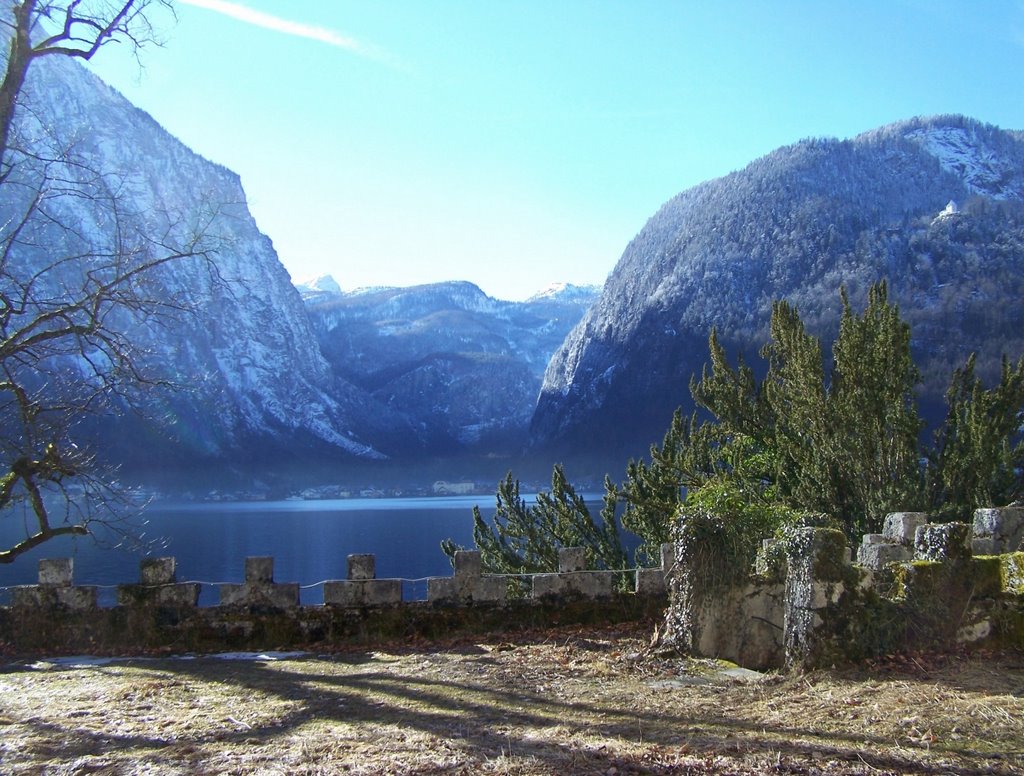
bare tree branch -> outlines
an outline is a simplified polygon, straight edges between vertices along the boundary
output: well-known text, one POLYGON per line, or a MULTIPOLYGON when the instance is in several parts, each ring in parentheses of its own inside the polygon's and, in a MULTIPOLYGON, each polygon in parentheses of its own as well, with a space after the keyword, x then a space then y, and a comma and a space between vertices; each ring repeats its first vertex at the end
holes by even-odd
MULTIPOLYGON (((145 391, 176 388, 174 376, 158 368, 139 337, 149 325, 167 325, 193 310, 193 300, 168 292, 161 276, 176 263, 205 269, 213 282, 220 279, 212 237, 223 209, 199 201, 190 215, 165 212, 158 206, 139 213, 130 206, 135 183, 129 174, 112 175, 84 153, 25 99, 26 77, 33 62, 48 55, 89 59, 108 43, 123 42, 136 49, 155 40, 150 12, 170 7, 170 0, 0 0, 0 26, 10 29, 10 47, 0 88, 0 517, 31 516, 22 537, 0 552, 0 563, 8 563, 56 536, 89 534, 91 524, 117 525, 138 506, 133 497, 81 442, 76 429, 88 415, 140 410, 145 391)), ((117 529, 126 538, 130 533, 123 525, 117 529)))

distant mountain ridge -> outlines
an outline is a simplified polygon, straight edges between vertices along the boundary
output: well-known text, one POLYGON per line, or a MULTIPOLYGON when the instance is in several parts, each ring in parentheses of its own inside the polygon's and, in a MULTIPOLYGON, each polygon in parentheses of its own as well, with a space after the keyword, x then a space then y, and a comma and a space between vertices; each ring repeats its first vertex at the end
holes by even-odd
POLYGON ((703 183, 669 200, 630 242, 597 301, 551 359, 531 427, 535 446, 569 452, 602 446, 611 460, 641 454, 661 436, 676 405, 689 406, 688 382, 707 360, 706 338, 714 325, 731 351, 753 356, 765 340, 772 301, 785 298, 796 305, 812 331, 827 335, 839 318, 838 288, 845 283, 857 305, 870 284, 884 277, 913 328, 914 346, 925 375, 924 397, 935 405, 952 370, 974 349, 990 370, 1004 351, 1013 357, 1024 351, 1024 314, 1019 303, 1024 287, 1024 135, 955 115, 904 121, 846 140, 807 140, 780 149, 723 178, 703 183))
POLYGON ((456 281, 401 288, 377 288, 345 292, 324 290, 338 287, 334 280, 321 278, 315 284, 300 284, 320 348, 340 379, 362 388, 416 428, 427 449, 448 454, 469 451, 510 454, 525 442, 525 435, 549 357, 597 296, 599 288, 561 284, 539 293, 522 303, 493 299, 472 283, 456 281))
MULTIPOLYGON (((527 303, 500 302, 465 282, 410 289, 374 289, 346 295, 332 278, 322 277, 297 291, 270 242, 251 218, 239 176, 191 151, 86 69, 66 58, 47 57, 32 66, 27 94, 31 107, 20 113, 22 138, 61 132, 88 167, 120 181, 118 211, 138 219, 151 234, 175 234, 198 223, 213 249, 213 267, 189 260, 174 262, 151 272, 146 281, 166 299, 180 299, 192 309, 169 325, 155 326, 143 316, 123 318, 146 363, 184 389, 149 393, 142 401, 143 414, 95 417, 83 424, 106 459, 129 464, 130 471, 219 470, 245 473, 381 461, 471 453, 482 445, 509 450, 520 448, 548 358, 597 292, 566 287, 527 303)), ((67 222, 88 225, 77 231, 57 230, 39 244, 86 255, 110 218, 101 203, 80 196, 59 200, 67 222), (81 240, 85 251, 60 241, 81 240)), ((23 249, 14 257, 29 273, 53 260, 52 251, 23 249)), ((0 188, 0 210, 10 204, 3 201, 14 189, 0 188)), ((80 282, 71 263, 64 283, 80 282)))

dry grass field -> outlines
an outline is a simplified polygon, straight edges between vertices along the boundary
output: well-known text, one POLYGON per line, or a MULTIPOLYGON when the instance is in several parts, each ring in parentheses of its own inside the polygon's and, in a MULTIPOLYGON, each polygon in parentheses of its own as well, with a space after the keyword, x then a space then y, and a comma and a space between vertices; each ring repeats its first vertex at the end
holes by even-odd
POLYGON ((106 662, 0 657, 0 774, 613 774, 1024 773, 1024 655, 1017 653, 901 656, 865 667, 788 676, 725 671, 721 664, 648 651, 649 627, 614 630, 561 629, 469 642, 391 645, 373 650, 255 656, 248 659, 197 657, 122 658, 106 662))

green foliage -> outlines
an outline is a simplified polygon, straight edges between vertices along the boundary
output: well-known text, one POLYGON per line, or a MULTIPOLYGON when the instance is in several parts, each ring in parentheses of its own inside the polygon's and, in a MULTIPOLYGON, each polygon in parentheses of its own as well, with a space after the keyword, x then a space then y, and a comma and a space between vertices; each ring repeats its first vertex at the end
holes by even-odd
MULTIPOLYGON (((567 480, 563 467, 559 464, 553 468, 551 491, 538 493, 536 505, 528 505, 520 495, 520 484, 510 472, 499 485, 496 497, 496 510, 491 522, 484 519, 478 507, 473 509, 474 541, 481 554, 483 570, 490 573, 521 574, 553 572, 558 570, 558 549, 569 547, 585 547, 588 568, 623 569, 627 568, 627 559, 620 540, 618 524, 615 514, 614 491, 605 497, 605 506, 598 521, 594 519, 584 500, 567 480)), ((442 542, 442 549, 451 559, 459 548, 449 539, 442 542)))
POLYGON ((885 282, 872 286, 863 316, 854 315, 844 290, 841 295, 843 307, 838 336, 832 348, 832 369, 826 381, 820 340, 807 334, 796 310, 783 302, 777 304, 771 321, 772 339, 762 352, 770 364, 763 391, 774 423, 767 443, 776 450, 779 466, 776 476, 780 491, 791 504, 839 516, 851 537, 879 528, 886 512, 918 507, 923 497, 918 469, 920 421, 916 410, 915 387, 920 379, 911 357, 909 328, 900 318, 898 308, 888 302, 885 282))
MULTIPOLYGON (((641 460, 628 463, 626 479, 617 495, 624 505, 621 519, 623 527, 640 537, 642 542, 637 551, 638 559, 650 565, 660 564, 660 545, 671 541, 670 531, 671 519, 677 512, 685 497, 687 490, 698 487, 714 474, 716 464, 715 451, 718 443, 714 436, 717 429, 707 424, 699 424, 694 416, 688 420, 677 410, 660 446, 651 446, 649 463, 641 460)), ((606 478, 606 492, 615 493, 611 480, 606 478)))
POLYGON ((768 344, 761 350, 768 369, 762 382, 741 359, 732 367, 714 330, 709 337, 710 364, 690 387, 696 402, 713 417, 699 426, 695 417, 686 425, 678 412, 661 448, 652 448, 650 463, 631 462, 622 490, 628 501, 622 524, 652 543, 665 540, 675 508, 724 516, 753 531, 784 525, 791 516, 786 510, 806 510, 830 515, 853 541, 865 532, 879 530, 885 513, 916 508, 963 518, 977 507, 1008 503, 1024 494, 1024 450, 1019 431, 1024 420, 1024 358, 1014 368, 1004 361, 1000 382, 987 391, 974 373, 974 358, 954 374, 947 398, 949 413, 932 449, 923 448, 915 391, 920 378, 910 352, 910 329, 888 297, 884 281, 870 288, 863 314, 854 313, 845 290, 841 294, 843 312, 827 372, 822 341, 807 332, 798 311, 784 300, 774 305, 768 344), (760 520, 736 511, 740 502, 754 514, 765 504, 782 511, 760 520))
MULTIPOLYGON (((676 517, 675 541, 694 546, 689 553, 708 552, 725 566, 720 569, 708 569, 716 574, 725 575, 723 582, 741 580, 752 570, 762 539, 781 535, 786 529, 799 523, 801 513, 779 501, 775 486, 762 475, 771 461, 750 438, 739 436, 726 446, 724 458, 730 462, 730 469, 722 471, 699 488, 690 492, 676 517)), ((685 545, 682 552, 688 553, 685 545)))
POLYGON ((955 371, 947 395, 948 412, 945 423, 936 434, 935 444, 929 455, 928 486, 931 505, 934 510, 944 509, 949 519, 965 519, 975 506, 1006 504, 1024 496, 1024 445, 1018 432, 1024 422, 1024 357, 1013 368, 1004 357, 999 384, 986 391, 975 373, 975 359, 972 355, 964 367, 955 371))
POLYGON ((1024 443, 1019 432, 1024 421, 1024 357, 1013 367, 1004 359, 999 384, 987 390, 975 373, 975 358, 954 373, 947 396, 948 414, 931 450, 923 448, 915 391, 921 379, 910 352, 910 329, 880 282, 870 288, 863 314, 855 314, 844 289, 841 294, 843 312, 827 372, 821 340, 808 333, 796 308, 784 301, 774 303, 769 341, 760 352, 768 367, 762 382, 742 360, 732 367, 714 329, 709 338, 710 364, 690 386, 696 403, 712 415, 706 422, 676 412, 660 446, 652 446, 649 461, 631 461, 620 489, 605 477, 605 507, 597 524, 556 465, 550 493, 540 493, 536 506, 526 507, 510 474, 500 486, 493 527, 474 510, 474 536, 489 571, 527 573, 556 569, 558 547, 585 546, 590 563, 608 568, 626 567, 615 514, 621 506, 621 525, 641 538, 638 561, 657 564, 662 542, 675 541, 696 559, 705 543, 709 558, 725 559, 725 568, 705 570, 714 576, 745 575, 752 566, 761 540, 807 522, 806 513, 819 513, 816 522, 837 526, 856 542, 864 532, 877 532, 887 512, 922 509, 963 518, 977 507, 1008 503, 1024 494, 1024 443))

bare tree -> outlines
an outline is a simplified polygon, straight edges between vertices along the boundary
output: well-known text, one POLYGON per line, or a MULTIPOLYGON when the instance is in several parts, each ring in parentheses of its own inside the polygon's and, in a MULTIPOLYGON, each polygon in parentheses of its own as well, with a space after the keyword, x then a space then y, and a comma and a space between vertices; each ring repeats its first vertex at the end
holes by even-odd
POLYGON ((0 155, 6 156, 17 101, 23 91, 26 77, 32 63, 44 56, 63 56, 89 60, 104 46, 113 42, 128 43, 136 52, 146 44, 156 42, 150 15, 153 6, 161 6, 172 11, 171 0, 24 0, 9 3, 9 18, 2 18, 2 24, 10 29, 10 45, 3 82, 0 86, 0 155))
POLYGON ((33 63, 47 56, 88 59, 108 43, 124 42, 136 49, 153 40, 150 12, 160 7, 170 9, 169 0, 108 1, 104 0, 22 0, 0 10, 0 23, 10 28, 11 40, 0 96, 0 516, 24 519, 24 535, 0 551, 2 564, 57 536, 88 534, 92 523, 113 521, 132 500, 82 442, 82 427, 88 417, 134 407, 141 390, 170 385, 136 342, 140 327, 161 325, 187 309, 189 304, 167 293, 159 269, 174 262, 199 261, 213 269, 208 230, 216 212, 198 210, 190 216, 133 212, 125 176, 98 169, 94 158, 76 152, 74 140, 35 116, 40 106, 30 105, 26 78, 33 63))

